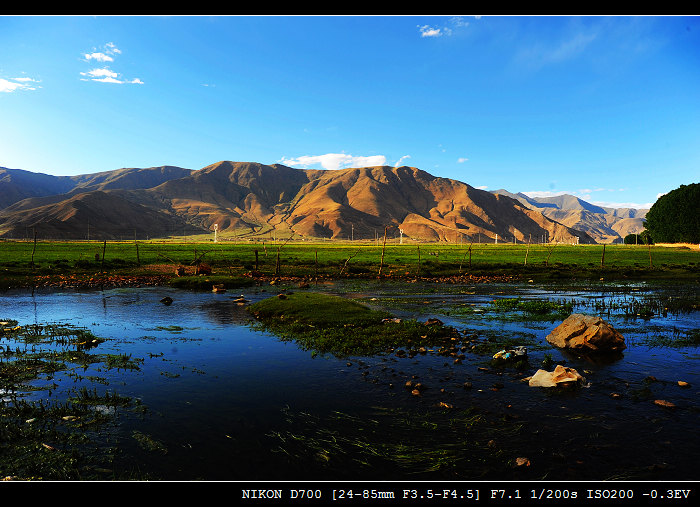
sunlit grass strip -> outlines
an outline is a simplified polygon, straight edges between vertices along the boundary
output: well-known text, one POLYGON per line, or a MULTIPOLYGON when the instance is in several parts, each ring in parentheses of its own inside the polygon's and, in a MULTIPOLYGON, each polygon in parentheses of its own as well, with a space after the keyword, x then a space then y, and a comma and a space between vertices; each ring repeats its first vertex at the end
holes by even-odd
POLYGON ((144 272, 151 265, 193 266, 198 260, 220 271, 214 274, 237 277, 256 268, 265 275, 272 276, 278 271, 285 276, 378 276, 381 261, 382 276, 460 276, 472 273, 497 273, 501 271, 545 275, 562 275, 569 271, 590 277, 615 275, 636 278, 664 275, 674 276, 676 271, 697 275, 700 271, 700 251, 685 247, 640 247, 632 245, 451 244, 443 243, 419 244, 387 244, 386 249, 374 242, 355 242, 303 241, 284 243, 279 241, 235 242, 228 241, 214 242, 139 241, 138 246, 132 241, 94 242, 59 242, 39 241, 32 261, 33 243, 19 241, 0 242, 0 287, 4 277, 56 275, 76 273, 119 272, 144 272), (277 253, 281 263, 277 267, 277 253), (606 250, 603 263, 603 245, 606 250))

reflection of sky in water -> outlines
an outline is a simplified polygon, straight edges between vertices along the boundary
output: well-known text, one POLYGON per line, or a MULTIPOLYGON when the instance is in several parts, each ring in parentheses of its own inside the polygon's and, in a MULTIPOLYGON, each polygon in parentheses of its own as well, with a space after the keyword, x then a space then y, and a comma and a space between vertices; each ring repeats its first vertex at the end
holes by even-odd
MULTIPOLYGON (((638 343, 650 332, 698 328, 699 312, 627 321, 611 315, 610 320, 629 341, 623 359, 609 363, 583 362, 550 348, 530 351, 530 372, 479 373, 489 358, 468 353, 463 365, 448 364, 442 356, 430 355, 403 360, 390 356, 349 360, 317 356, 247 325, 251 320, 245 309, 233 301, 242 294, 251 302, 275 294, 257 289, 240 289, 221 294, 188 292, 165 288, 143 288, 85 292, 15 291, 0 294, 0 317, 18 320, 20 324, 57 323, 87 328, 107 341, 99 345, 92 353, 126 353, 143 360, 138 371, 106 370, 103 365, 77 372, 84 377, 97 376, 109 380, 106 386, 64 376, 54 397, 83 385, 140 399, 152 415, 141 420, 122 422, 168 443, 170 464, 160 463, 153 466, 164 467, 190 467, 216 475, 225 461, 232 473, 253 473, 256 466, 230 465, 231 456, 260 455, 259 469, 265 471, 270 443, 266 433, 285 426, 282 408, 321 414, 337 411, 362 414, 374 407, 421 407, 425 410, 440 399, 440 387, 454 393, 452 400, 458 405, 515 406, 521 413, 546 418, 553 407, 594 414, 626 438, 629 420, 657 416, 650 404, 621 404, 610 399, 610 391, 644 388, 644 378, 652 375, 663 381, 653 385, 654 393, 687 407, 676 422, 675 432, 694 431, 700 370, 698 348, 650 348, 638 343), (585 373, 592 386, 573 395, 553 400, 547 392, 534 391, 518 379, 538 369, 546 352, 585 373), (401 386, 414 374, 432 388, 420 401, 411 398, 401 386), (693 388, 680 391, 674 384, 678 379, 690 382, 693 388), (469 391, 459 388, 467 379, 475 386, 469 391), (166 295, 174 300, 169 306, 159 302, 166 295), (506 388, 493 390, 493 382, 506 383, 506 388)), ((582 302, 581 313, 595 313, 585 306, 596 294, 582 290, 543 291, 533 287, 502 286, 378 285, 339 283, 318 288, 351 297, 401 316, 423 320, 434 316, 457 328, 505 334, 527 332, 546 347, 546 335, 561 321, 514 321, 482 317, 495 297, 545 297, 582 302), (445 315, 444 309, 462 303, 474 304, 482 313, 445 315)), ((635 295, 607 293, 605 298, 631 298, 635 295)), ((687 452, 697 449, 697 442, 690 441, 687 452)), ((46 391, 36 391, 32 397, 46 396, 46 391)), ((610 438, 618 438, 611 429, 610 438)))

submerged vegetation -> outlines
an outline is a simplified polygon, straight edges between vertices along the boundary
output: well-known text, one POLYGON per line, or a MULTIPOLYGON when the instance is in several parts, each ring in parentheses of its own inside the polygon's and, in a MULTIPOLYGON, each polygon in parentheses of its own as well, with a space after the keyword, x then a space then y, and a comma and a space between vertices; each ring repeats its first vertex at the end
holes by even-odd
POLYGON ((571 314, 573 309, 574 303, 570 301, 560 302, 538 299, 505 298, 495 299, 492 303, 493 308, 497 311, 509 312, 510 311, 519 311, 532 316, 567 316, 571 314))
POLYGON ((516 461, 515 447, 508 444, 516 442, 524 435, 522 422, 515 420, 505 420, 499 415, 489 414, 475 408, 453 409, 440 405, 421 412, 374 406, 372 417, 363 417, 336 411, 324 419, 305 412, 292 412, 287 406, 283 411, 289 425, 288 429, 267 434, 277 442, 275 451, 286 456, 291 465, 302 468, 301 472, 336 478, 357 477, 376 479, 376 469, 393 470, 388 478, 402 478, 408 476, 418 480, 424 477, 439 477, 455 479, 466 477, 474 479, 502 476, 511 473, 516 461))
POLYGON ((103 478, 112 473, 108 468, 115 449, 96 445, 93 436, 111 422, 116 408, 133 410, 142 408, 138 400, 109 391, 99 394, 96 388, 90 389, 84 386, 75 390, 62 401, 50 401, 37 393, 43 391, 50 393, 59 387, 60 377, 80 376, 78 372, 93 364, 104 363, 106 367, 137 367, 131 359, 122 355, 98 354, 89 351, 105 341, 87 330, 54 324, 21 326, 14 319, 0 320, 0 433, 0 477, 15 479, 43 479, 66 480, 103 478))
POLYGON ((265 327, 282 338, 295 340, 302 348, 323 354, 330 354, 340 357, 371 355, 390 352, 399 347, 406 347, 414 349, 448 343, 457 335, 457 331, 438 322, 420 323, 414 319, 406 320, 393 318, 389 313, 372 309, 359 303, 342 297, 319 293, 299 292, 269 298, 251 305, 248 309, 265 327))

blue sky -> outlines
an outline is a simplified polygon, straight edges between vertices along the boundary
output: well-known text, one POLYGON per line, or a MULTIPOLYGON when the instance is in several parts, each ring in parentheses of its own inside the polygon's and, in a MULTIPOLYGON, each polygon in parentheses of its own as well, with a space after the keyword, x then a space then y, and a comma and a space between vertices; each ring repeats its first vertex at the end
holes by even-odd
POLYGON ((84 174, 121 168, 169 165, 198 169, 222 160, 282 163, 296 168, 339 168, 372 165, 407 165, 478 187, 539 195, 570 193, 599 204, 644 207, 679 185, 700 182, 700 17, 503 17, 465 16, 400 16, 115 17, 66 16, 1 16, 0 30, 0 166, 58 175, 84 174))

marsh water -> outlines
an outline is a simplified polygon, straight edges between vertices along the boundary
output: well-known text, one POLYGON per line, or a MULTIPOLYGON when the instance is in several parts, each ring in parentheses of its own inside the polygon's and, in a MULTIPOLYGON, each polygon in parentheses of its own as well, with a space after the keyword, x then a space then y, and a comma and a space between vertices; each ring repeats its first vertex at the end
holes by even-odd
MULTIPOLYGON (((110 409, 113 421, 90 436, 92 450, 110 449, 109 460, 95 467, 89 477, 182 480, 412 480, 416 479, 579 480, 630 479, 697 480, 696 461, 700 451, 699 419, 700 357, 697 340, 700 317, 697 285, 593 284, 539 286, 535 284, 475 285, 346 281, 322 284, 308 288, 261 286, 208 294, 165 288, 134 288, 97 291, 65 290, 10 291, 0 294, 0 317, 17 320, 20 325, 53 323, 83 328, 106 340, 95 349, 101 353, 125 354, 137 361, 137 368, 106 368, 103 363, 37 379, 23 399, 63 400, 83 387, 135 398, 144 410, 110 409), (520 342, 529 349, 526 367, 493 366, 490 353, 466 349, 461 363, 432 352, 403 358, 390 353, 369 357, 338 358, 300 349, 294 341, 284 341, 256 325, 238 298, 253 302, 284 291, 323 291, 348 297, 407 319, 437 318, 479 343, 520 342), (627 346, 622 357, 599 360, 570 356, 548 345, 545 338, 565 317, 494 311, 493 301, 504 297, 573 303, 573 312, 599 314, 623 333, 627 346), (544 366, 558 363, 574 368, 587 379, 578 389, 530 388, 524 379, 544 366), (417 397, 404 387, 408 379, 428 387, 417 397), (675 408, 658 406, 654 400, 669 400, 675 408), (144 446, 139 434, 157 445, 144 446), (173 299, 169 306, 160 302, 166 295, 173 299)), ((0 337, 0 344, 8 349, 21 345, 0 337)))

